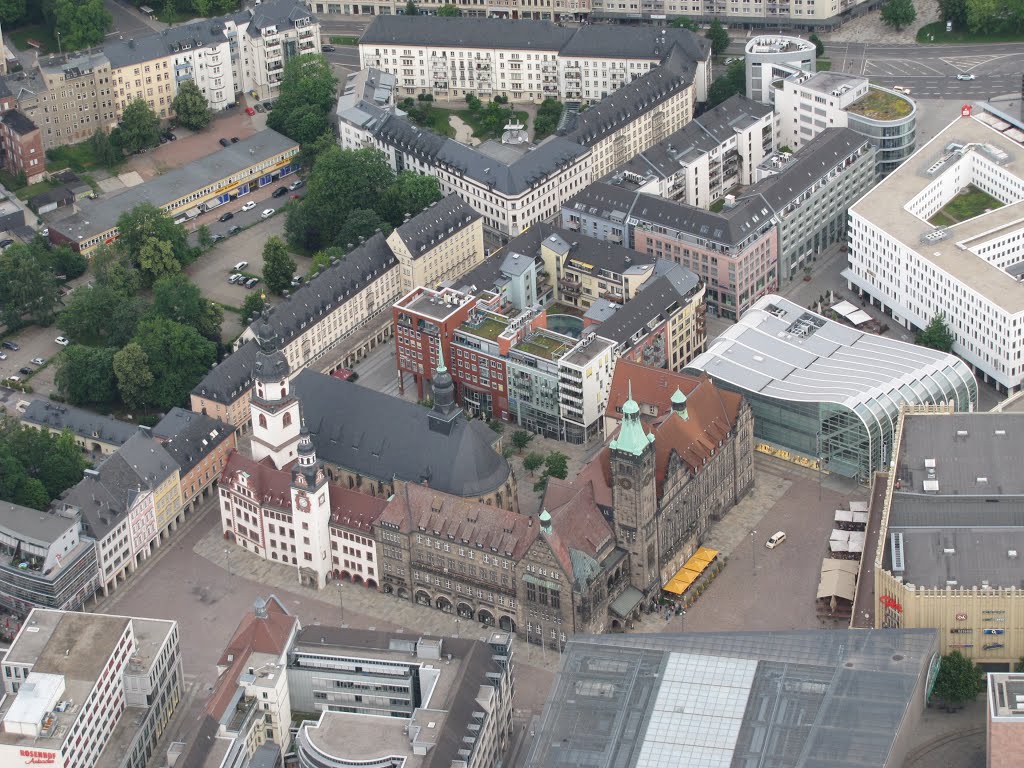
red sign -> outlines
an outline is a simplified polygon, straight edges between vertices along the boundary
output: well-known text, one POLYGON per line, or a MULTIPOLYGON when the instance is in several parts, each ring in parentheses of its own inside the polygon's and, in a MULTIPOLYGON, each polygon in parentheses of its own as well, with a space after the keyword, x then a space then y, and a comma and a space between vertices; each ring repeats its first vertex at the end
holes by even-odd
POLYGON ((25 761, 26 765, 41 764, 54 764, 56 756, 55 753, 40 750, 26 749, 21 749, 19 754, 23 757, 30 758, 25 761))
POLYGON ((955 617, 957 621, 966 621, 968 617, 969 616, 965 613, 957 613, 955 617))
POLYGON ((962 106, 961 113, 962 117, 971 117, 972 111, 972 106, 967 104, 962 106))
POLYGON ((880 603, 884 606, 893 610, 898 613, 902 613, 902 606, 892 597, 885 595, 880 598, 880 603))

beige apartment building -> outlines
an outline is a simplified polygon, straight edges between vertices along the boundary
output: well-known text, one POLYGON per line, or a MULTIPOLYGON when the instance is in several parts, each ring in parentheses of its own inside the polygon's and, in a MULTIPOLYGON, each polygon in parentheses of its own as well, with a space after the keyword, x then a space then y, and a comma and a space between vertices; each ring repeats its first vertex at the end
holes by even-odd
POLYGON ((388 236, 387 243, 399 261, 399 294, 403 295, 420 286, 435 286, 443 280, 465 273, 482 263, 486 254, 483 238, 483 217, 454 193, 432 205, 414 219, 408 219, 388 236))
POLYGON ((124 109, 135 100, 143 99, 159 118, 167 118, 173 116, 172 103, 177 91, 175 78, 174 55, 165 55, 143 62, 135 62, 111 68, 111 77, 114 87, 115 103, 118 114, 123 114, 124 109))
POLYGON ((1011 668, 1024 654, 1024 591, 1021 587, 1021 559, 1024 555, 1024 523, 1017 500, 1024 491, 1019 459, 1024 431, 1024 413, 957 413, 943 406, 920 406, 901 410, 892 448, 892 468, 888 475, 874 566, 875 627, 938 628, 941 654, 957 650, 990 670, 1011 668))
POLYGON ((87 52, 60 57, 51 57, 39 60, 39 73, 27 80, 19 98, 23 112, 39 127, 44 150, 87 140, 97 129, 108 130, 117 122, 117 107, 110 61, 103 52, 87 52))

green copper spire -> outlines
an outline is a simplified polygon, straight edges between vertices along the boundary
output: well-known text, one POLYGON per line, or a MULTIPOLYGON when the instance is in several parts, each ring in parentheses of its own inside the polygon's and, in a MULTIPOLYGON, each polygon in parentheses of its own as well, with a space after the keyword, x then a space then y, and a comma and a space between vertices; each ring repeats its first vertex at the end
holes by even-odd
POLYGON ((680 415, 684 420, 688 420, 687 399, 684 393, 678 388, 671 397, 672 411, 680 415))
POLYGON ((437 373, 443 373, 447 371, 443 355, 443 345, 440 339, 438 341, 438 364, 436 369, 437 373))
POLYGON ((552 518, 548 511, 544 508, 540 514, 539 519, 542 531, 549 534, 551 533, 551 526, 552 518))
POLYGON ((640 456, 650 443, 654 442, 654 436, 645 433, 639 415, 639 405, 632 399, 631 380, 628 385, 628 398, 622 407, 623 418, 617 438, 610 443, 612 449, 640 456))

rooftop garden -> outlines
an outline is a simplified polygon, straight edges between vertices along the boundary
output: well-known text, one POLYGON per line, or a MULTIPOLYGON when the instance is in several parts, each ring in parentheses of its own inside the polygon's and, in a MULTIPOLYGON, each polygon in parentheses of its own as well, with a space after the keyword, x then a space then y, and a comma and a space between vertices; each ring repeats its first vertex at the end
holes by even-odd
POLYGON ((1004 203, 985 192, 972 185, 967 185, 951 200, 929 219, 929 223, 939 227, 945 227, 952 226, 980 215, 989 211, 1003 207, 1004 203))
POLYGON ((555 359, 570 348, 560 340, 543 334, 538 333, 518 344, 515 348, 519 351, 530 354, 550 360, 555 359))
POLYGON ((489 316, 485 316, 476 321, 471 319, 461 325, 460 330, 491 341, 495 341, 500 334, 508 327, 508 323, 489 316))
POLYGON ((848 111, 876 120, 894 120, 908 116, 912 110, 912 105, 910 101, 898 95, 881 90, 871 86, 867 95, 848 107, 848 111))

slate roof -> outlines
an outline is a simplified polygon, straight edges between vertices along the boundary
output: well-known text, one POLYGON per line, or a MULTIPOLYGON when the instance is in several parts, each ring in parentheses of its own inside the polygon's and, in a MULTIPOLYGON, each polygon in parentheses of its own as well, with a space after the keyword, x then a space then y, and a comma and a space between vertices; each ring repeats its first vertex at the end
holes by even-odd
POLYGON ((230 404, 234 402, 251 388, 253 373, 258 345, 253 341, 245 343, 215 366, 211 370, 191 392, 196 395, 207 398, 219 403, 230 404))
POLYGON ((647 55, 657 58, 665 57, 674 45, 688 57, 698 60, 708 59, 711 52, 710 40, 684 29, 634 25, 584 25, 577 28, 559 53, 567 57, 597 57, 627 59, 647 55))
POLYGON ((409 250, 414 260, 447 239, 453 236, 482 217, 457 195, 453 193, 433 204, 422 212, 396 228, 395 232, 409 250))
POLYGON ((131 437, 138 432, 138 426, 72 406, 54 403, 43 400, 33 400, 22 416, 22 421, 45 428, 51 428, 59 430, 68 429, 74 434, 89 440, 96 440, 120 447, 131 437))
POLYGON ((545 21, 486 19, 464 17, 446 18, 420 15, 412 16, 386 14, 375 17, 360 39, 362 45, 378 44, 391 45, 414 43, 421 46, 454 47, 452 46, 549 51, 559 51, 573 36, 573 30, 545 21))
MULTIPOLYGON (((557 252, 569 251, 566 261, 577 259, 592 266, 588 273, 596 275, 603 269, 620 274, 625 273, 632 269, 645 270, 653 266, 655 262, 654 257, 612 242, 600 240, 578 232, 558 228, 554 228, 544 239, 544 244, 557 252)), ((589 271, 572 267, 576 271, 589 271)))
POLYGON ((10 88, 7 81, 7 77, 0 77, 0 99, 7 97, 13 96, 13 93, 10 88))
POLYGON ((601 569, 597 561, 606 554, 605 550, 615 544, 613 531, 596 504, 593 485, 590 481, 574 482, 550 478, 541 505, 551 516, 551 533, 546 535, 552 550, 558 558, 565 573, 574 575, 576 589, 583 586, 601 569))
POLYGON ((276 26, 280 28, 287 25, 295 26, 295 21, 301 19, 309 19, 315 22, 315 17, 303 4, 292 0, 265 0, 249 12, 253 18, 248 30, 249 35, 255 37, 258 31, 267 26, 276 26))
POLYGON ((521 560, 538 534, 539 526, 529 516, 441 492, 437 488, 408 484, 393 496, 379 519, 380 524, 408 533, 421 530, 430 532, 479 549, 492 551, 515 560, 521 560))
MULTIPOLYGON (((585 146, 592 146, 641 114, 686 88, 693 82, 696 70, 695 60, 686 56, 679 46, 674 46, 661 65, 653 68, 642 75, 621 86, 606 97, 576 115, 567 137, 585 146)), ((615 31, 622 35, 621 30, 651 30, 646 27, 616 27, 615 31)))
POLYGON ((676 265, 682 272, 678 274, 676 279, 667 275, 649 278, 641 287, 636 295, 613 313, 610 318, 593 328, 596 333, 621 345, 632 346, 632 338, 638 333, 643 332, 650 321, 656 318, 663 320, 667 318, 669 308, 674 304, 683 305, 687 296, 700 284, 700 279, 696 274, 683 267, 676 265))
POLYGON ((38 129, 35 123, 29 118, 17 109, 12 109, 4 112, 2 118, 3 123, 11 128, 11 130, 20 135, 26 135, 38 129))
POLYGON ((303 416, 309 428, 319 458, 367 477, 389 482, 394 478, 415 484, 426 482, 434 489, 464 497, 484 496, 502 487, 511 472, 508 461, 493 449, 494 433, 480 420, 456 419, 449 435, 429 429, 428 408, 306 369, 299 373, 291 386, 302 405, 303 416))
POLYGON ((153 436, 160 439, 164 448, 177 463, 183 476, 215 450, 236 431, 235 427, 200 413, 194 412, 175 406, 153 429, 153 436))

